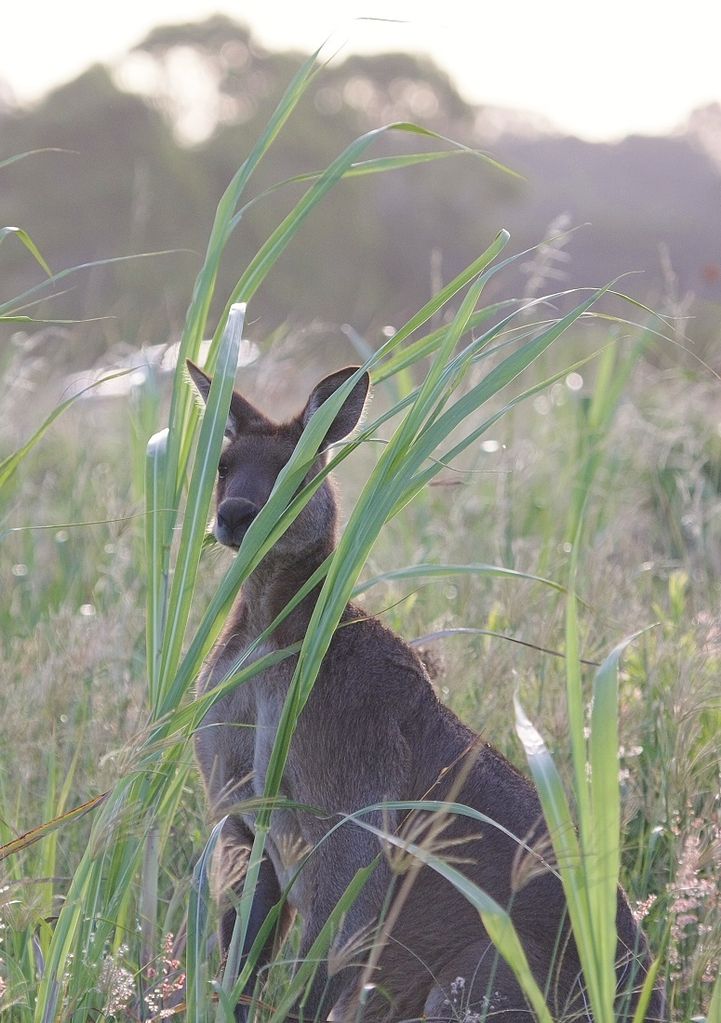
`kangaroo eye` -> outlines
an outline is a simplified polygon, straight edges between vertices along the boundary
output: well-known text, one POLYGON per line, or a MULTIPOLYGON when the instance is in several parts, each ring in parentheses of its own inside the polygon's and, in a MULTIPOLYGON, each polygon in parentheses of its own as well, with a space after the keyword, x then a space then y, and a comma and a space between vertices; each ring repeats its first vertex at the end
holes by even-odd
POLYGON ((218 479, 225 479, 228 473, 228 464, 224 461, 220 461, 218 468, 218 479))

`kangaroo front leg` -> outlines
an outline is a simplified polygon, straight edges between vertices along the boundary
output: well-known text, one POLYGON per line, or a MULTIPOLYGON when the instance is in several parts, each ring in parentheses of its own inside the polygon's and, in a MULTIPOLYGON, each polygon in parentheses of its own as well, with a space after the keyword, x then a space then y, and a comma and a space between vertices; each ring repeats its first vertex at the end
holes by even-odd
POLYGON ((379 844, 374 836, 355 830, 350 825, 337 833, 317 851, 304 868, 312 871, 309 888, 313 893, 312 903, 298 908, 304 920, 299 958, 301 962, 314 958, 314 975, 305 995, 298 1003, 298 1018, 306 1020, 325 1020, 333 1007, 355 996, 391 879, 388 863, 379 854, 379 844), (340 916, 337 905, 359 869, 372 865, 373 869, 354 900, 340 916), (314 944, 333 915, 336 919, 327 946, 322 953, 312 952, 314 944))
MULTIPOLYGON (((240 968, 242 969, 264 922, 271 910, 281 900, 281 889, 272 862, 266 857, 261 863, 240 960, 240 968)), ((227 969, 227 959, 237 918, 236 907, 242 895, 244 884, 244 876, 239 876, 236 868, 234 878, 228 884, 227 895, 232 903, 221 916, 220 937, 224 966, 227 969)), ((226 857, 233 848, 244 855, 252 844, 252 833, 238 818, 230 817, 224 826, 229 832, 229 846, 223 851, 226 857)), ((244 992, 246 996, 252 995, 256 984, 258 973, 270 960, 274 944, 274 934, 271 934, 259 954, 253 966, 250 978, 244 992)), ((276 933, 286 931, 290 920, 290 910, 284 906, 276 933)), ((245 1001, 236 1006, 236 1019, 241 1023, 245 1023, 248 1017, 248 1007, 245 1001)), ((224 869, 228 870, 227 860, 224 869)))
MULTIPOLYGON (((353 979, 356 975, 356 970, 351 977, 348 968, 331 976, 329 972, 327 959, 323 957, 315 961, 313 977, 305 993, 297 1002, 294 1011, 294 1016, 302 1023, 314 1023, 328 1019, 331 1010, 341 997, 346 996, 354 989, 353 979)), ((313 940, 305 932, 305 927, 298 960, 302 963, 310 957, 313 940)), ((313 932, 320 931, 320 926, 314 926, 316 921, 311 921, 313 932)))

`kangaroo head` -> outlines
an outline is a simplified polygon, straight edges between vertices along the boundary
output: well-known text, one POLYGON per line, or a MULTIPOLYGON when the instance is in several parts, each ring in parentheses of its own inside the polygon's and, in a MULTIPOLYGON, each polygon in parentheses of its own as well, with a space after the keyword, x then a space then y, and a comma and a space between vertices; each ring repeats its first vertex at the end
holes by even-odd
MULTIPOLYGON (((237 550, 249 526, 268 499, 279 473, 290 458, 306 424, 317 410, 359 367, 348 367, 322 379, 312 391, 303 410, 289 421, 281 424, 273 422, 237 392, 233 393, 225 433, 225 445, 219 462, 216 495, 216 516, 213 531, 218 541, 237 550)), ((273 549, 280 554, 298 554, 335 542, 336 507, 331 484, 327 478, 273 549)), ((357 382, 334 419, 319 449, 318 457, 307 478, 311 479, 324 464, 328 447, 351 433, 361 419, 369 388, 369 378, 367 372, 357 382)), ((188 360, 188 370, 200 396, 207 402, 211 378, 188 360)))

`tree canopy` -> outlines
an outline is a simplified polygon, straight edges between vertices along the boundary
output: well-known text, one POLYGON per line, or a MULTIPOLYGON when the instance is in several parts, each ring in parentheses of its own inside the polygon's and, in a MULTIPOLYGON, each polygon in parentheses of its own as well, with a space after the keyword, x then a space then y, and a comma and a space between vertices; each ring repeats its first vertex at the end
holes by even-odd
MULTIPOLYGON (((264 334, 286 321, 348 323, 364 334, 403 317, 430 296, 435 273, 445 279, 461 269, 502 225, 510 228, 516 249, 537 243, 561 212, 575 225, 592 222, 572 237, 564 284, 600 284, 627 270, 645 271, 631 289, 642 298, 662 288, 659 245, 666 245, 681 288, 692 288, 716 303, 721 297, 721 251, 720 166, 692 131, 669 138, 630 138, 616 145, 589 144, 546 131, 530 132, 493 110, 468 106, 445 74, 426 59, 391 53, 377 56, 352 55, 321 72, 252 182, 255 196, 295 174, 322 170, 356 135, 390 121, 412 120, 495 156, 523 174, 516 178, 467 155, 430 165, 342 183, 310 217, 253 303, 251 330, 264 334)), ((30 109, 10 108, 0 113, 4 157, 34 149, 59 148, 3 168, 3 218, 29 231, 54 270, 103 258, 169 249, 173 254, 97 268, 73 280, 74 289, 38 312, 57 317, 114 316, 78 330, 81 361, 118 340, 156 342, 177 333, 219 196, 252 145, 304 55, 263 51, 245 27, 219 15, 201 23, 157 27, 115 70, 95 65, 30 109)), ((241 219, 225 267, 228 287, 306 186, 294 184, 260 198, 241 219)), ((3 247, 4 297, 11 297, 38 280, 41 272, 22 247, 3 247)), ((396 136, 382 139, 371 156, 416 150, 423 144, 396 136)))

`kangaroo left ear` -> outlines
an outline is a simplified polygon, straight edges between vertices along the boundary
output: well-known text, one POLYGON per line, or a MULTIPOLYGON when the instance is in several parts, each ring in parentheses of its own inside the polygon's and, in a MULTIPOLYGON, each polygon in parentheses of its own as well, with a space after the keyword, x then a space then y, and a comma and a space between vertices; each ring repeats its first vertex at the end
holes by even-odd
POLYGON ((189 375, 196 390, 205 404, 207 402, 211 384, 211 378, 193 362, 189 359, 186 359, 186 366, 189 375))
MULTIPOLYGON (((238 393, 234 391, 232 396, 228 418, 225 429, 225 436, 232 440, 239 434, 251 428, 262 421, 267 422, 260 412, 238 393)), ((211 384, 211 378, 188 358, 186 362, 187 370, 198 393, 205 403, 207 402, 211 384)))
MULTIPOLYGON (((366 371, 360 378, 349 394, 331 425, 319 449, 322 452, 330 445, 350 434, 357 426, 363 414, 370 386, 370 377, 366 371)), ((312 416, 325 401, 346 381, 357 371, 359 367, 351 366, 330 375, 320 381, 312 391, 301 417, 303 428, 307 424, 312 416)))

